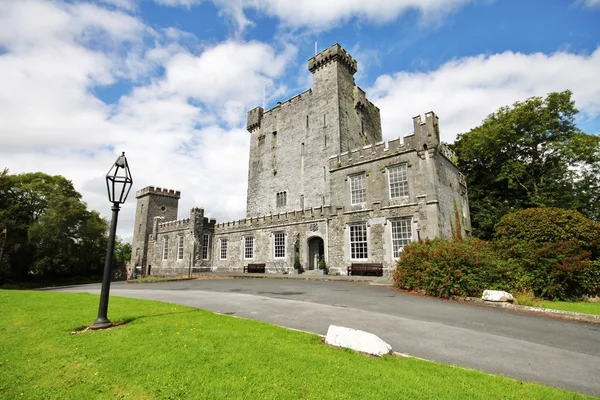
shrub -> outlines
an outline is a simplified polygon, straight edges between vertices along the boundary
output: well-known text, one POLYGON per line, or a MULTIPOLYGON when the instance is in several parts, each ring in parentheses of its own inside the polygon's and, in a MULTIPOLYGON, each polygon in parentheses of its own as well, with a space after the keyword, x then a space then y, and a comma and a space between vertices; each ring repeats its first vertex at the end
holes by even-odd
POLYGON ((395 285, 400 288, 412 290, 421 290, 430 295, 446 298, 452 297, 481 296, 483 290, 488 289, 502 288, 506 283, 502 272, 505 268, 499 267, 500 260, 496 257, 489 243, 476 239, 469 239, 457 242, 440 239, 414 242, 405 247, 401 254, 396 268, 393 273, 395 285))
POLYGON ((544 207, 527 209, 505 215, 496 226, 494 236, 498 240, 518 240, 530 243, 552 243, 574 241, 578 241, 581 248, 592 253, 592 259, 596 259, 599 255, 600 245, 600 223, 593 221, 576 211, 557 208, 544 207))
POLYGON ((579 283, 581 287, 581 291, 583 295, 592 296, 600 296, 600 259, 590 262, 588 267, 583 269, 579 274, 579 283))
POLYGON ((590 260, 590 252, 583 249, 581 241, 575 240, 540 243, 519 240, 505 240, 495 242, 494 246, 497 253, 504 261, 503 265, 508 269, 503 271, 510 282, 510 288, 517 292, 532 291, 534 296, 545 299, 570 299, 581 297, 587 291, 596 290, 598 285, 598 278, 593 272, 594 264, 590 260))
POLYGON ((328 273, 328 270, 327 265, 326 265, 324 256, 321 256, 319 260, 318 266, 319 270, 323 270, 325 275, 329 274, 328 273))
POLYGON ((535 296, 531 290, 527 290, 525 291, 516 293, 514 296, 517 301, 519 305, 535 307, 540 307, 543 305, 543 301, 535 297, 535 296))

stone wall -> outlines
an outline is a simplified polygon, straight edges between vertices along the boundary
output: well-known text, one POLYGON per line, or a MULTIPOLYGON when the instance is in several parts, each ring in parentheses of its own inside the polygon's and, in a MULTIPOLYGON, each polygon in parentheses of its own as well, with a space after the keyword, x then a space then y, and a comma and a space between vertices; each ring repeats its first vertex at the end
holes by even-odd
POLYGON ((137 202, 135 218, 134 233, 132 244, 132 258, 130 262, 130 268, 134 268, 138 266, 142 267, 142 273, 146 273, 148 250, 148 238, 153 228, 154 218, 160 217, 167 221, 177 219, 178 207, 178 203, 180 196, 180 192, 173 190, 150 186, 136 192, 136 196, 137 202))
POLYGON ((306 91, 266 111, 259 107, 249 111, 247 126, 251 136, 247 201, 247 216, 252 217, 273 213, 320 206, 330 203, 327 165, 329 156, 337 154, 343 149, 380 141, 382 136, 379 109, 366 99, 364 91, 355 85, 353 75, 356 71, 356 62, 337 44, 309 60, 309 68, 313 74, 313 88, 306 91), (286 205, 278 207, 276 193, 286 192, 286 205))

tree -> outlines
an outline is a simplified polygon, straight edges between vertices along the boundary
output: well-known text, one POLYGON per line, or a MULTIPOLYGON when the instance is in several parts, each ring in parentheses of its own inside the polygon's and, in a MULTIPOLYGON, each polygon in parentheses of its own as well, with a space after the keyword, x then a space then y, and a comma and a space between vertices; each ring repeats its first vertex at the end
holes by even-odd
POLYGON ((81 196, 74 188, 71 182, 62 176, 51 176, 40 172, 15 175, 10 175, 6 169, 0 176, 0 226, 6 226, 9 232, 6 248, 6 266, 0 273, 0 277, 21 280, 33 276, 51 278, 65 276, 98 274, 102 271, 106 248, 108 224, 96 211, 88 211, 85 203, 81 201, 81 196))
POLYGON ((549 93, 545 99, 534 96, 522 102, 515 102, 512 107, 503 107, 486 118, 481 125, 466 133, 460 134, 452 147, 457 154, 459 167, 466 174, 472 216, 473 234, 481 238, 490 238, 496 223, 507 213, 530 207, 555 207, 578 210, 588 217, 596 220, 600 219, 600 203, 598 198, 600 185, 600 137, 581 132, 575 125, 575 117, 578 112, 569 91, 549 93))
POLYGON ((115 258, 116 262, 120 264, 124 264, 131 260, 132 251, 132 247, 130 243, 124 243, 121 239, 117 237, 116 239, 114 253, 115 251, 115 258))

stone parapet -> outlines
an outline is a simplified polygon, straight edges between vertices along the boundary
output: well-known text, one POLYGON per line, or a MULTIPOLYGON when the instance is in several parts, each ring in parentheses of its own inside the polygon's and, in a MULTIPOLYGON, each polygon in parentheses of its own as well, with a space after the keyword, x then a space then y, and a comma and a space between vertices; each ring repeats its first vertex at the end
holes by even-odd
POLYGON ((181 194, 180 191, 152 186, 148 186, 142 189, 141 189, 136 192, 136 199, 150 194, 179 199, 181 194))
POLYGON ((357 61, 353 58, 336 42, 332 47, 325 50, 308 60, 308 68, 311 73, 313 73, 318 69, 331 62, 337 61, 348 69, 352 75, 357 72, 357 61))
POLYGON ((171 232, 169 231, 188 229, 190 226, 190 218, 185 218, 185 219, 170 221, 163 222, 159 222, 157 227, 158 233, 171 232))
POLYGON ((224 233, 230 230, 237 230, 247 228, 258 228, 266 226, 270 226, 276 224, 282 224, 298 222, 309 222, 314 219, 322 219, 341 214, 342 210, 338 210, 326 204, 325 206, 285 212, 265 215, 220 223, 215 224, 215 228, 224 233))

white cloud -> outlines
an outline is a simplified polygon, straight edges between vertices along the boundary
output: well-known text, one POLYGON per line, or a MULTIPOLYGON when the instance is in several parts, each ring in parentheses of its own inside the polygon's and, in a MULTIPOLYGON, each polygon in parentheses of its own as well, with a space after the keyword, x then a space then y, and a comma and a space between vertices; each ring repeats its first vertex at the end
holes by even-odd
POLYGON ((128 11, 134 11, 137 7, 136 0, 100 0, 101 4, 102 3, 108 4, 121 9, 128 11))
MULTIPOLYGON (((272 17, 278 18, 284 26, 295 28, 307 28, 315 30, 327 30, 342 22, 346 22, 354 18, 358 18, 377 23, 389 23, 408 11, 417 11, 423 20, 438 22, 440 17, 457 9, 463 5, 474 0, 372 0, 368 1, 360 0, 298 0, 292 1, 270 0, 212 0, 221 10, 221 14, 230 17, 235 23, 239 31, 243 31, 254 23, 245 16, 245 10, 253 10, 272 17)), ((155 0, 156 3, 166 6, 174 7, 179 6, 188 8, 200 4, 204 0, 155 0)))
MULTIPOLYGON (((174 28, 155 31, 136 18, 117 8, 106 9, 92 4, 27 0, 0 4, 0 107, 0 161, 14 173, 37 171, 63 175, 72 180, 90 206, 106 215, 110 212, 105 191, 104 176, 120 151, 125 151, 131 166, 136 190, 148 185, 181 189, 180 217, 186 217, 192 206, 205 207, 207 215, 223 221, 244 216, 249 135, 241 126, 247 109, 258 104, 262 96, 262 83, 265 79, 270 93, 280 93, 282 89, 276 82, 297 50, 291 46, 279 51, 264 43, 228 41, 205 49, 197 54, 191 53, 182 43, 194 42, 193 37, 174 28), (134 88, 114 105, 105 104, 94 94, 97 87, 112 84, 120 80, 128 81, 134 88), (154 47, 144 46, 144 38, 153 39, 154 47), (165 71, 164 76, 154 76, 159 66, 165 71), (225 120, 232 128, 222 128, 225 120)), ((126 237, 132 235, 135 200, 133 193, 120 215, 119 233, 126 237)))
POLYGON ((587 7, 592 8, 600 7, 600 0, 578 0, 577 3, 582 4, 587 7))
POLYGON ((156 2, 157 3, 165 6, 174 7, 178 6, 189 7, 200 4, 203 0, 155 0, 156 2))
MULTIPOLYGON (((251 23, 244 14, 244 10, 251 9, 279 19, 284 25, 294 28, 306 27, 317 30, 327 30, 342 22, 357 18, 376 23, 390 23, 402 14, 412 10, 419 12, 422 17, 428 20, 435 20, 441 16, 453 11, 472 0, 372 0, 368 1, 360 0, 301 0, 291 1, 269 0, 212 0, 237 22, 238 26, 242 29, 251 23)), ((163 1, 186 1, 184 0, 159 0, 163 1)))
POLYGON ((600 81, 596 78, 600 67, 600 47, 590 55, 560 52, 549 55, 541 54, 524 54, 509 52, 487 56, 468 57, 450 61, 433 71, 413 73, 401 72, 391 75, 380 76, 372 88, 367 90, 372 100, 381 110, 383 130, 386 139, 407 135, 413 130, 411 117, 433 109, 439 117, 442 140, 452 142, 458 133, 466 132, 480 124, 485 117, 499 108, 533 96, 544 96, 550 92, 570 89, 583 118, 593 118, 600 115, 600 81))

